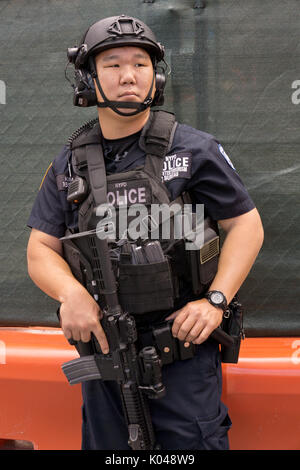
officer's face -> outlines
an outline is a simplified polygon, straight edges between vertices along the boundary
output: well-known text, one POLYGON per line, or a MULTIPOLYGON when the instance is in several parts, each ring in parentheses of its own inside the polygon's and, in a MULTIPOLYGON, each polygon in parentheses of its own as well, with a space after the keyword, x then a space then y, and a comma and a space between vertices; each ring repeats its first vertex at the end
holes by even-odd
MULTIPOLYGON (((102 52, 96 56, 96 64, 98 76, 105 95, 110 101, 122 101, 143 102, 149 92, 153 78, 153 66, 149 54, 143 49, 136 47, 125 47, 113 48, 102 52)), ((96 86, 98 100, 102 103, 103 99, 96 86)), ((124 108, 122 112, 132 112, 132 109, 124 108)), ((152 96, 154 96, 155 90, 154 86, 152 96)))

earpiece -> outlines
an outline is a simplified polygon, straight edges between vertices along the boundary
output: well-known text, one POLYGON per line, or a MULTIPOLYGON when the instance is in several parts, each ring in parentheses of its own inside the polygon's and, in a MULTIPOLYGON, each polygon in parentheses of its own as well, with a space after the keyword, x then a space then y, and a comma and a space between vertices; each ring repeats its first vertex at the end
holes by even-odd
POLYGON ((88 107, 97 105, 97 100, 95 88, 94 83, 92 76, 90 72, 84 69, 75 69, 75 85, 72 87, 74 88, 73 103, 75 106, 84 107, 88 107))
POLYGON ((163 67, 156 67, 155 79, 156 81, 156 90, 152 105, 153 106, 162 106, 164 103, 164 90, 166 83, 166 76, 165 71, 163 67))

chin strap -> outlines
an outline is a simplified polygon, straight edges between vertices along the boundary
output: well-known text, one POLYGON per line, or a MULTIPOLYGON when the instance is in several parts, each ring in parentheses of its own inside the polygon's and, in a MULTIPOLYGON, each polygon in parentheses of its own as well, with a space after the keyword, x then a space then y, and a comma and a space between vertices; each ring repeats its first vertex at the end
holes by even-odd
POLYGON ((132 116, 137 114, 141 112, 150 107, 153 101, 152 97, 151 97, 153 89, 155 77, 155 73, 153 70, 153 77, 151 86, 149 91, 145 99, 142 103, 137 102, 115 101, 111 101, 107 99, 102 88, 98 77, 96 73, 93 74, 93 79, 94 77, 99 91, 104 101, 102 102, 97 101, 97 106, 100 108, 104 108, 108 107, 118 114, 122 116, 132 116), (135 109, 135 112, 126 113, 122 112, 117 108, 135 109))

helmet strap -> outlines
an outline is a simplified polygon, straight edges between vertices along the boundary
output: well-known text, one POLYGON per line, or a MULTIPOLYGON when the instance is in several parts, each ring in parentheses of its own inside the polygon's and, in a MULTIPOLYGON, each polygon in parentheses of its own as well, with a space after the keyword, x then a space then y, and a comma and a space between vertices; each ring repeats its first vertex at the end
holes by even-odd
POLYGON ((108 107, 112 110, 119 115, 124 116, 131 116, 136 115, 150 107, 153 101, 152 97, 152 93, 154 85, 155 77, 155 71, 153 71, 153 76, 151 86, 149 91, 145 99, 142 103, 137 102, 137 103, 133 102, 119 101, 112 101, 107 99, 102 88, 97 74, 94 67, 94 72, 92 75, 96 82, 97 87, 104 101, 102 102, 97 101, 97 106, 100 108, 104 108, 108 107), (135 109, 135 111, 127 113, 119 110, 118 108, 131 109, 135 109))

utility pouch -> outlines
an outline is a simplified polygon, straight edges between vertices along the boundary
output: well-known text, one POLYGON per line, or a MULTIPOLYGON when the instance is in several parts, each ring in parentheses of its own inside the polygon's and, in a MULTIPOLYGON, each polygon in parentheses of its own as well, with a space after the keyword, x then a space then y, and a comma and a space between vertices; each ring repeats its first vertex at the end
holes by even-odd
POLYGON ((173 336, 172 331, 173 320, 169 321, 164 321, 161 323, 151 327, 138 330, 137 346, 140 351, 145 347, 154 346, 160 358, 162 365, 166 365, 178 360, 184 360, 192 358, 195 354, 196 346, 192 343, 181 341, 173 336))
POLYGON ((172 277, 171 270, 168 258, 163 253, 159 241, 155 241, 139 246, 127 243, 122 250, 120 258, 118 282, 119 286, 119 299, 123 309, 133 314, 138 314, 155 311, 168 309, 174 307, 172 277))
POLYGON ((202 294, 215 277, 217 271, 220 248, 220 244, 218 230, 216 224, 207 216, 204 221, 204 243, 199 249, 188 251, 189 260, 193 289, 193 290, 196 295, 202 294))
POLYGON ((228 310, 224 313, 223 320, 221 326, 222 330, 229 334, 234 341, 233 346, 227 346, 221 345, 221 358, 223 363, 237 363, 238 361, 241 341, 241 339, 244 339, 243 318, 243 313, 242 306, 235 296, 229 305, 228 310))

